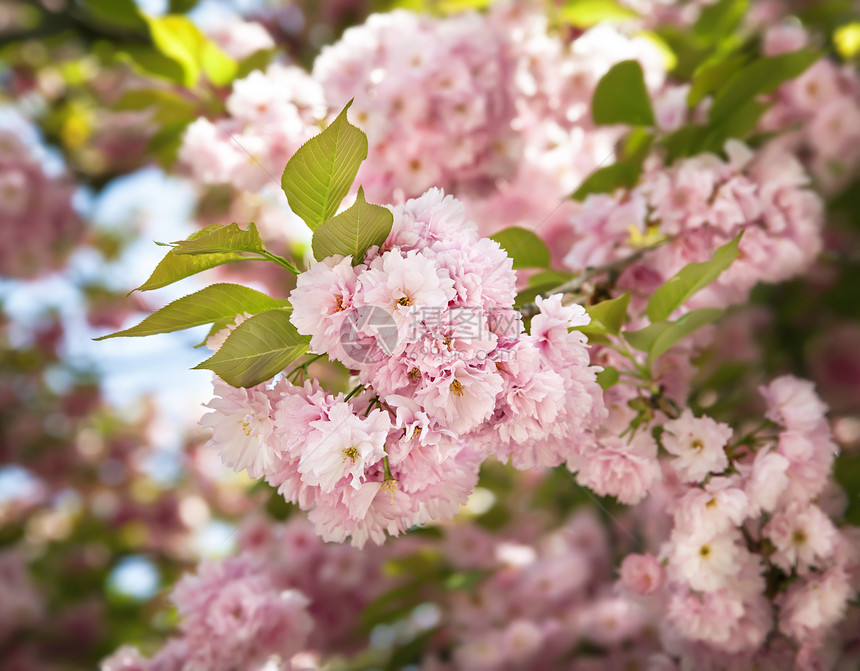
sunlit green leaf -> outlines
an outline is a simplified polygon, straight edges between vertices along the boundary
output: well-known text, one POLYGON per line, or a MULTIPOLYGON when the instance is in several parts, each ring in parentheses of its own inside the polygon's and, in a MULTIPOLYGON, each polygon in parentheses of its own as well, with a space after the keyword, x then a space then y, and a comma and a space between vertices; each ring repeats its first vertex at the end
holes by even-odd
POLYGON ((614 335, 618 334, 626 320, 627 309, 630 301, 630 294, 626 293, 616 298, 607 300, 587 307, 587 311, 591 319, 591 323, 582 330, 586 330, 591 327, 600 329, 602 332, 614 335))
POLYGON ((733 33, 740 24, 749 6, 749 0, 719 0, 711 5, 705 6, 694 25, 692 31, 694 36, 707 42, 717 42, 727 35, 733 33))
POLYGON ((649 300, 647 307, 647 314, 652 323, 667 319, 673 311, 680 307, 695 294, 716 280, 722 272, 726 270, 739 255, 739 246, 741 234, 717 249, 710 260, 702 262, 688 264, 656 290, 649 300))
POLYGON ((218 283, 176 300, 145 318, 139 325, 95 339, 97 340, 118 337, 146 336, 183 330, 201 325, 231 320, 241 313, 253 314, 278 308, 284 308, 290 304, 284 299, 276 299, 244 286, 226 283, 218 283))
POLYGON ((849 60, 860 54, 860 21, 853 21, 837 28, 833 34, 833 42, 839 55, 845 60, 849 60))
POLYGON ((207 228, 205 234, 183 241, 171 243, 177 254, 214 254, 236 252, 252 252, 259 253, 265 250, 255 224, 251 222, 245 230, 241 229, 238 224, 234 223, 207 228))
POLYGON ((528 282, 529 287, 548 285, 560 285, 576 277, 574 273, 552 269, 538 272, 529 277, 528 282))
MULTIPOLYGON (((437 7, 442 13, 449 14, 454 14, 472 10, 479 10, 487 8, 492 4, 492 0, 437 0, 437 7)), ((419 11, 422 9, 419 4, 414 11, 419 11)))
POLYGON ((615 367, 607 366, 596 376, 596 380, 603 390, 606 390, 615 385, 618 381, 620 376, 618 371, 615 367))
POLYGON ((304 220, 311 230, 315 230, 334 215, 353 182, 362 161, 367 157, 368 145, 367 138, 363 131, 349 123, 347 116, 351 101, 325 130, 302 145, 289 161, 282 175, 282 186, 292 211, 304 220))
POLYGON ((117 53, 117 58, 122 61, 128 61, 138 71, 142 74, 157 77, 174 83, 183 84, 185 80, 185 71, 180 63, 148 45, 129 44, 121 47, 117 53))
POLYGON ((138 111, 147 110, 152 113, 152 119, 162 124, 166 124, 181 121, 184 128, 190 116, 194 116, 197 106, 195 102, 176 93, 159 88, 140 88, 126 91, 113 106, 114 109, 122 111, 138 111))
POLYGON ((726 117, 761 94, 770 93, 783 83, 798 76, 821 56, 810 48, 757 60, 738 71, 722 88, 716 97, 709 113, 709 117, 711 121, 726 117))
POLYGON ((213 83, 221 85, 228 83, 234 78, 237 72, 237 63, 228 56, 213 42, 206 37, 188 18, 180 15, 169 15, 160 17, 146 17, 152 40, 161 53, 177 62, 183 68, 183 84, 189 88, 195 86, 204 73, 213 83))
POLYGON ((355 265, 361 262, 368 248, 374 245, 382 246, 390 232, 394 218, 390 210, 381 206, 367 203, 361 186, 355 202, 350 208, 326 221, 314 232, 312 242, 314 257, 318 260, 334 255, 351 256, 355 265))
POLYGON ((701 308, 690 312, 684 315, 677 320, 669 323, 669 327, 659 334, 649 351, 649 357, 654 360, 680 341, 700 328, 717 320, 723 315, 724 311, 716 308, 701 308))
POLYGON ((238 62, 238 66, 236 78, 243 78, 247 76, 254 70, 265 70, 267 66, 271 63, 276 54, 276 49, 261 49, 246 57, 238 62))
POLYGON ((592 114, 594 122, 599 125, 625 124, 633 126, 654 126, 655 120, 641 65, 636 60, 627 60, 616 64, 601 78, 595 90, 592 103, 592 114))
POLYGON ((79 0, 88 13, 92 15, 97 21, 109 26, 126 30, 145 30, 146 26, 143 16, 134 0, 79 0))
POLYGON ((689 107, 695 107, 707 96, 718 90, 742 68, 749 62, 749 57, 742 53, 733 53, 724 58, 703 63, 695 72, 687 100, 689 107))
POLYGON ((638 183, 641 175, 643 163, 648 154, 654 139, 653 135, 641 128, 634 128, 621 147, 621 156, 614 163, 596 170, 588 176, 571 196, 573 200, 583 201, 588 195, 600 193, 611 193, 620 188, 631 189, 638 183))
POLYGON ((613 0, 569 0, 559 9, 559 16, 562 22, 583 29, 591 27, 605 21, 612 21, 619 22, 637 18, 638 14, 613 0))
POLYGON ((721 309, 711 308, 703 308, 687 313, 674 322, 664 320, 655 322, 640 330, 625 333, 624 337, 631 346, 638 350, 648 353, 650 361, 654 360, 685 337, 702 327, 717 320, 723 313, 721 309))
POLYGON ((203 72, 210 81, 215 84, 221 86, 225 86, 231 82, 236 78, 238 71, 238 63, 219 48, 215 42, 204 38, 199 54, 200 64, 203 72))
MULTIPOLYGON (((222 253, 204 254, 181 254, 175 249, 171 249, 157 266, 148 280, 136 290, 143 291, 157 289, 171 284, 179 280, 210 268, 230 262, 238 261, 244 258, 243 253, 236 251, 222 253)), ((203 238, 224 227, 218 224, 213 224, 193 233, 188 239, 189 241, 203 238)))
POLYGON ((597 170, 588 176, 571 196, 573 200, 583 201, 590 194, 611 193, 620 188, 630 189, 638 183, 641 173, 641 164, 636 164, 626 161, 622 161, 604 167, 597 170))
POLYGON ((496 233, 490 237, 497 242, 513 260, 513 268, 545 268, 549 266, 550 260, 550 253, 544 242, 534 232, 518 227, 511 227, 496 233))
POLYGON ((287 365, 307 352, 308 338, 299 334, 289 320, 290 314, 287 310, 270 310, 253 316, 242 323, 230 334, 218 352, 195 368, 211 370, 233 387, 250 387, 270 379, 283 370, 287 365))

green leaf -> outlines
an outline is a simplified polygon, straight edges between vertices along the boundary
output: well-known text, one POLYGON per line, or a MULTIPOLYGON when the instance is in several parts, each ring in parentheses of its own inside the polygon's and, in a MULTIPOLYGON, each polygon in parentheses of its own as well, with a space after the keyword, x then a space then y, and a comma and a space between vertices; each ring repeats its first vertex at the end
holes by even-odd
POLYGON ((810 48, 767 58, 758 59, 736 73, 722 89, 715 99, 709 115, 711 121, 727 117, 759 95, 772 92, 783 83, 798 76, 819 58, 820 54, 810 48))
POLYGON ((246 78, 253 70, 265 70, 267 66, 271 63, 276 53, 276 49, 260 49, 238 62, 238 68, 236 78, 246 78))
POLYGON ((312 231, 331 218, 337 210, 342 200, 351 187, 361 163, 367 157, 368 145, 367 138, 363 131, 349 123, 346 113, 352 102, 351 100, 327 128, 300 147, 287 164, 282 176, 282 187, 293 212, 303 219, 312 231))
POLYGON ((257 291, 240 285, 225 283, 218 283, 174 301, 145 318, 141 323, 133 327, 95 339, 100 340, 117 337, 129 337, 144 336, 172 332, 210 323, 223 323, 231 320, 241 313, 253 314, 278 308, 284 308, 290 304, 284 299, 276 299, 257 291))
POLYGON ((611 193, 621 188, 632 189, 639 181, 644 161, 653 143, 654 138, 652 134, 640 128, 636 128, 630 133, 622 147, 623 157, 612 164, 595 171, 588 176, 571 196, 574 200, 583 201, 589 194, 604 193, 611 193))
POLYGON ((845 514, 845 520, 852 525, 860 525, 860 454, 842 453, 836 459, 833 471, 834 478, 845 491, 848 504, 845 514))
POLYGON ((203 235, 186 240, 171 243, 177 254, 184 255, 216 254, 240 252, 263 253, 265 249, 254 222, 249 223, 248 230, 242 230, 236 222, 226 225, 217 225, 209 230, 203 235))
POLYGON ((169 15, 161 17, 146 17, 152 39, 159 51, 179 64, 183 72, 183 84, 191 89, 196 86, 203 73, 215 84, 222 85, 229 83, 236 75, 238 67, 235 61, 226 54, 213 42, 204 36, 198 28, 186 17, 179 15, 169 15))
POLYGON ((550 269, 544 271, 538 272, 529 277, 528 282, 529 287, 549 285, 557 286, 569 281, 576 277, 576 274, 570 272, 550 269))
POLYGON ((682 339, 705 325, 717 320, 724 312, 718 308, 702 308, 687 313, 674 322, 664 320, 655 322, 640 330, 625 333, 624 337, 631 346, 638 350, 648 353, 650 361, 654 360, 682 339))
POLYGON ((680 307, 692 296, 716 280, 723 271, 727 269, 739 255, 739 244, 742 233, 730 242, 718 248, 711 260, 702 262, 688 264, 656 290, 649 300, 647 307, 648 318, 653 322, 657 322, 667 319, 673 311, 680 307))
POLYGON ((855 20, 839 27, 833 31, 832 40, 838 54, 844 60, 850 60, 856 57, 860 51, 860 22, 855 20))
POLYGON ((630 299, 630 294, 626 293, 616 298, 607 300, 587 307, 587 311, 590 316, 592 321, 586 328, 593 326, 600 328, 604 332, 617 336, 625 322, 630 299))
MULTIPOLYGON (((492 4, 492 0, 437 0, 437 4, 438 10, 445 14, 455 14, 469 11, 485 9, 492 4)), ((418 6, 415 11, 419 11, 423 8, 418 6)))
POLYGON ((637 164, 626 161, 621 161, 599 169, 589 175, 571 196, 573 200, 584 201, 589 194, 611 193, 620 188, 631 189, 638 183, 641 173, 641 163, 637 164))
POLYGON ((195 86, 200 78, 201 70, 198 57, 202 37, 198 29, 185 17, 174 15, 169 15, 162 17, 148 17, 147 21, 153 42, 162 54, 172 59, 180 65, 183 71, 183 84, 187 87, 191 88, 195 86))
POLYGON ((625 124, 635 126, 653 126, 655 121, 641 66, 636 60, 627 60, 616 64, 599 81, 594 94, 592 104, 592 114, 594 122, 599 125, 625 124))
POLYGON ((134 0, 82 0, 82 4, 88 13, 99 22, 112 27, 127 30, 143 30, 146 26, 144 19, 134 0))
POLYGON ((664 320, 647 325, 648 326, 636 331, 629 331, 624 333, 624 338, 633 348, 646 353, 650 351, 659 336, 670 326, 671 322, 664 320))
POLYGON ((167 124, 181 121, 183 129, 187 124, 189 117, 196 117, 197 103, 171 91, 159 88, 142 88, 130 90, 123 94, 113 106, 114 110, 129 111, 151 110, 152 118, 160 124, 167 124))
POLYGON ((239 68, 237 62, 219 48, 220 47, 214 42, 205 38, 200 50, 200 64, 203 72, 210 81, 219 86, 225 86, 233 81, 237 76, 239 68))
POLYGON ((689 29, 671 25, 662 25, 657 29, 656 33, 660 38, 676 56, 675 67, 670 71, 674 78, 683 81, 689 80, 697 68, 712 55, 712 49, 702 44, 702 40, 695 37, 689 29))
POLYGON ((329 219, 316 229, 311 240, 314 257, 318 260, 334 255, 352 256, 353 265, 362 261, 368 248, 374 245, 382 245, 390 233, 393 222, 393 215, 387 208, 366 202, 363 190, 360 186, 355 203, 347 210, 329 219))
POLYGON ((306 353, 309 339, 299 334, 290 322, 288 311, 276 309, 257 314, 240 324, 228 337, 217 353, 194 368, 211 370, 233 387, 250 387, 270 379, 285 368, 290 363, 306 353))
POLYGON ((198 4, 199 0, 169 0, 168 4, 169 14, 183 14, 188 12, 198 4))
POLYGON ((544 242, 531 231, 517 227, 509 227, 489 237, 497 242, 513 260, 513 268, 547 268, 550 263, 550 253, 544 242))
POLYGON ((705 150, 715 152, 723 150, 726 140, 733 138, 745 139, 755 130, 762 115, 772 106, 768 103, 764 103, 753 99, 739 106, 730 114, 723 118, 715 124, 706 138, 704 145, 705 150))
POLYGON ((687 313, 674 322, 669 322, 669 326, 659 334, 649 351, 649 356, 652 361, 658 357, 684 338, 700 328, 715 321, 721 317, 724 311, 716 308, 701 308, 687 313))
MULTIPOLYGON (((157 266, 148 280, 135 290, 144 291, 156 289, 172 284, 177 281, 202 271, 225 263, 239 261, 245 258, 241 252, 228 252, 224 253, 196 255, 192 254, 180 254, 177 249, 171 249, 157 266)), ((193 233, 188 239, 188 241, 205 238, 224 226, 217 224, 213 224, 193 233)))
POLYGON ((604 391, 615 385, 618 381, 620 376, 618 370, 614 367, 608 365, 605 369, 596 375, 596 380, 604 391))
POLYGON ((728 80, 750 61, 748 55, 741 53, 732 53, 724 58, 705 62, 696 70, 687 99, 688 106, 692 108, 698 105, 705 97, 722 88, 728 80))
POLYGON ((717 0, 719 1, 704 8, 694 25, 692 31, 694 36, 708 43, 717 43, 725 36, 733 33, 740 24, 749 6, 749 0, 717 0))
POLYGON ((179 149, 182 143, 182 136, 189 123, 189 117, 176 121, 164 123, 156 133, 150 139, 147 145, 147 152, 157 159, 160 164, 166 171, 174 166, 179 149))
POLYGON ((637 18, 639 14, 629 9, 621 6, 613 0, 570 0, 559 10, 559 16, 562 22, 579 28, 586 29, 605 21, 612 21, 619 22, 637 18))
POLYGON ((532 286, 517 293, 515 300, 515 306, 520 307, 534 302, 538 296, 551 291, 557 287, 559 283, 553 282, 545 282, 545 283, 532 286))
POLYGON ((185 80, 185 72, 182 66, 176 61, 157 50, 145 45, 130 44, 122 47, 117 53, 118 60, 130 62, 132 66, 142 74, 153 76, 175 83, 183 84, 185 80))

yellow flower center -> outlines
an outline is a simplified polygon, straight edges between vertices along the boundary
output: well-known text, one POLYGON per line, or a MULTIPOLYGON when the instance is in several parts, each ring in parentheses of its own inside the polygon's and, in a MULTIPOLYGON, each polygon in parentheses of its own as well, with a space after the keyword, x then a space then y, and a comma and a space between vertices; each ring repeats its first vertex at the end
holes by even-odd
POLYGON ((360 456, 358 450, 354 447, 350 447, 343 450, 344 455, 345 455, 343 460, 344 462, 349 458, 354 465, 356 459, 360 456))
POLYGON ((385 480, 382 486, 380 491, 384 492, 388 492, 390 495, 390 503, 393 504, 394 502, 395 495, 397 491, 397 481, 393 479, 385 480))
POLYGON ((412 305, 412 299, 408 294, 404 294, 404 296, 397 300, 397 304, 404 307, 408 307, 412 305))
POLYGON ((699 553, 701 557, 706 558, 710 555, 711 551, 711 549, 708 545, 704 545, 700 547, 699 553))
POLYGON ((697 451, 701 451, 704 447, 704 446, 703 442, 699 439, 697 438, 692 441, 690 445, 690 449, 697 451))
POLYGON ((463 395, 463 385, 455 378, 450 385, 450 390, 454 395, 459 397, 463 395))

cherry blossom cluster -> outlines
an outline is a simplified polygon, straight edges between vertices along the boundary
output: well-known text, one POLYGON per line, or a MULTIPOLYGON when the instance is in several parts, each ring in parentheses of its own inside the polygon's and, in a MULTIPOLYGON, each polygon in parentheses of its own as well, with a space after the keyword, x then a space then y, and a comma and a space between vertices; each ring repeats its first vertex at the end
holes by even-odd
POLYGON ((242 530, 242 552, 234 557, 203 561, 194 574, 185 574, 173 588, 171 598, 177 609, 181 623, 178 631, 152 658, 146 658, 134 646, 123 646, 101 664, 102 671, 185 671, 196 669, 215 671, 307 668, 315 664, 309 651, 321 650, 330 655, 355 646, 354 621, 364 607, 392 584, 381 572, 381 555, 377 552, 359 551, 347 546, 326 544, 318 538, 305 520, 295 519, 283 525, 274 525, 256 520, 242 530), (295 668, 289 664, 294 657, 295 668))
POLYGON ((860 588, 860 536, 855 528, 835 526, 844 506, 831 478, 835 449, 824 414, 826 409, 809 382, 785 375, 761 389, 766 421, 748 432, 687 409, 675 418, 662 418, 655 434, 663 452, 652 494, 638 507, 604 509, 605 521, 595 509, 577 509, 559 522, 527 504, 541 480, 523 479, 498 502, 513 513, 505 528, 493 531, 463 516, 440 527, 438 540, 410 535, 380 547, 361 550, 323 543, 305 520, 295 518, 282 527, 258 521, 242 529, 240 557, 202 565, 198 576, 183 578, 172 595, 183 619, 180 632, 150 661, 129 647, 119 650, 103 667, 103 671, 179 670, 202 654, 210 654, 205 669, 258 668, 274 659, 293 668, 324 668, 328 657, 355 644, 352 618, 372 601, 402 591, 403 584, 385 574, 385 563, 420 556, 437 558, 457 574, 481 576, 473 586, 460 590, 415 591, 400 617, 377 631, 377 646, 409 639, 433 628, 420 668, 435 671, 558 668, 567 659, 586 669, 622 668, 637 663, 658 670, 780 668, 829 669, 833 660, 856 662, 857 612, 846 619, 848 603, 860 588), (221 636, 227 626, 243 635, 221 636), (277 640, 270 635, 274 625, 281 627, 277 640))
POLYGON ((845 501, 834 500, 835 486, 830 478, 836 450, 825 415, 826 408, 810 383, 787 375, 760 389, 767 408, 765 425, 739 437, 729 426, 686 409, 678 418, 663 422, 660 442, 670 457, 663 466, 663 481, 644 514, 663 508, 668 516, 664 524, 652 524, 654 554, 628 556, 621 568, 622 583, 652 612, 660 613, 664 652, 698 668, 749 668, 761 659, 791 659, 797 649, 796 668, 821 668, 836 647, 837 627, 845 615, 847 604, 860 586, 856 531, 848 527, 839 530, 831 519, 839 516, 845 501))
MULTIPOLYGON (((454 655, 432 656, 427 668, 437 671, 466 668, 502 670, 524 668, 557 668, 579 641, 589 652, 577 652, 577 668, 620 668, 647 660, 647 668, 666 669, 832 668, 833 661, 856 662, 856 614, 846 621, 848 604, 860 588, 859 536, 855 527, 835 525, 846 504, 831 477, 836 448, 824 415, 826 409, 810 383, 787 375, 762 388, 766 421, 758 428, 742 432, 688 408, 672 419, 664 417, 648 442, 659 443, 665 456, 657 460, 655 446, 651 495, 638 506, 609 514, 605 527, 592 511, 576 513, 546 534, 535 533, 534 520, 517 519, 498 537, 474 526, 452 526, 444 543, 445 556, 463 570, 490 570, 490 576, 469 593, 456 593, 443 608, 454 655), (613 552, 624 557, 615 571, 609 569, 613 552)), ((612 489, 622 467, 593 476, 588 486, 603 494, 612 489)), ((518 493, 510 492, 514 509, 519 505, 518 493)))
POLYGON ((497 178, 510 176, 516 167, 521 145, 511 125, 516 113, 512 55, 508 50, 503 32, 497 31, 486 17, 472 12, 440 19, 403 11, 371 15, 364 24, 347 29, 337 44, 324 48, 313 65, 313 78, 322 88, 331 109, 341 109, 346 102, 355 97, 350 113, 356 124, 367 133, 370 146, 369 157, 358 177, 371 199, 385 201, 418 196, 431 186, 470 191, 488 190, 497 178))
POLYGON ((270 34, 263 25, 255 21, 248 21, 236 16, 215 16, 205 27, 205 31, 218 45, 223 51, 234 59, 241 60, 246 58, 259 51, 276 48, 275 42, 270 34))
POLYGON ((274 63, 264 71, 256 70, 243 79, 236 81, 226 102, 227 117, 214 121, 202 116, 190 124, 184 134, 178 158, 195 180, 202 184, 230 184, 239 189, 257 191, 281 173, 286 162, 304 142, 312 136, 327 113, 322 91, 306 72, 297 66, 274 63))
POLYGON ((0 214, 3 224, 0 228, 0 267, 3 275, 20 278, 29 278, 55 268, 76 241, 80 240, 82 224, 73 207, 72 199, 75 188, 68 175, 47 164, 45 154, 24 139, 34 131, 30 127, 18 128, 14 126, 26 124, 21 118, 20 124, 0 128, 0 214))
MULTIPOLYGON (((789 131, 774 140, 800 157, 824 194, 835 194, 848 184, 860 164, 860 78, 854 68, 821 58, 798 77, 784 84, 777 92, 775 103, 762 122, 763 129, 789 131)), ((800 25, 786 24, 769 29, 764 36, 764 51, 768 55, 790 52, 807 46, 810 37, 800 25)))
POLYGON ((778 283, 799 275, 810 266, 822 248, 823 205, 820 198, 809 186, 809 178, 798 160, 781 146, 771 144, 756 152, 734 139, 726 144, 727 159, 708 153, 680 160, 667 166, 655 158, 634 190, 588 196, 570 222, 576 237, 563 262, 574 272, 626 258, 642 247, 665 241, 623 272, 618 286, 649 293, 687 264, 708 259, 715 249, 743 232, 740 243, 741 257, 712 285, 692 301, 689 306, 712 305, 723 306, 744 301, 755 283, 778 283))
POLYGON ((328 257, 300 275, 290 297, 293 307, 291 319, 299 332, 310 336, 310 350, 340 362, 355 373, 359 385, 350 396, 328 394, 315 380, 298 387, 286 378, 247 390, 216 383, 216 395, 202 423, 214 430, 212 443, 228 466, 267 480, 289 500, 310 511, 308 515, 323 538, 363 545, 369 537, 377 543, 418 523, 453 516, 475 486, 480 461, 492 455, 523 469, 557 465, 569 458, 603 417, 602 391, 596 382, 583 335, 571 328, 589 323, 581 305, 563 306, 560 295, 540 301, 529 334, 523 333, 521 313, 513 309, 516 278, 509 255, 493 240, 479 238, 459 201, 437 189, 395 208, 393 229, 381 249, 372 248, 358 266, 351 257, 328 257))
POLYGON ((466 200, 469 213, 478 223, 482 233, 489 234, 509 226, 535 227, 541 221, 541 236, 551 244, 571 244, 564 225, 572 214, 573 204, 566 199, 590 173, 613 156, 615 147, 626 131, 621 126, 595 126, 591 117, 590 105, 597 83, 613 65, 626 59, 636 59, 643 68, 648 89, 656 96, 655 106, 659 117, 666 76, 664 62, 654 43, 641 36, 635 36, 609 23, 603 23, 576 35, 576 39, 568 40, 552 26, 546 12, 534 2, 495 2, 489 12, 487 29, 505 35, 514 66, 510 74, 518 112, 512 123, 522 149, 516 170, 505 179, 497 180, 492 191, 484 193, 456 193, 466 200))

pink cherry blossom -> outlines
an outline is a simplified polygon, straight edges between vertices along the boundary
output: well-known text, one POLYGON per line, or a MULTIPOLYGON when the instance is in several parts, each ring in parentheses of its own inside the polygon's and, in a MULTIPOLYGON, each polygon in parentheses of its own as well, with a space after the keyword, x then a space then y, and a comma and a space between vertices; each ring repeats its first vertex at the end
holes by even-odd
POLYGON ((834 552, 837 532, 829 518, 815 505, 802 506, 794 502, 784 510, 775 514, 764 528, 763 533, 772 542, 776 549, 771 558, 772 562, 788 573, 794 568, 802 574, 815 567, 820 567, 834 552))
POLYGON ((620 572, 621 583, 627 589, 636 594, 644 596, 653 594, 662 587, 664 580, 663 568, 660 563, 652 554, 630 554, 622 561, 620 572))
POLYGON ((377 409, 370 412, 366 418, 360 419, 348 404, 340 402, 328 410, 327 417, 310 423, 315 431, 310 435, 300 458, 298 470, 306 484, 319 486, 324 493, 330 493, 343 478, 351 478, 350 485, 356 489, 360 488, 367 468, 374 465, 385 456, 384 443, 391 425, 388 414, 377 409))
POLYGON ((576 481, 603 496, 615 496, 620 502, 630 505, 636 504, 644 498, 660 476, 659 466, 656 459, 657 445, 649 434, 639 432, 629 445, 625 440, 611 436, 603 438, 599 447, 573 462, 572 468, 577 468, 576 481))
POLYGON ((818 426, 826 413, 827 407, 818 397, 815 392, 813 383, 790 376, 785 376, 774 379, 768 386, 759 389, 767 405, 767 418, 791 430, 801 433, 812 431, 818 426))
POLYGON ((355 312, 354 300, 358 287, 358 270, 352 266, 352 257, 331 256, 313 265, 298 277, 296 288, 290 293, 290 301, 294 309, 289 319, 300 333, 311 336, 310 349, 316 353, 332 352, 336 357, 340 354, 342 331, 348 318, 355 312))
POLYGON ((680 417, 665 423, 661 441, 664 448, 675 457, 671 463, 683 481, 692 482, 701 481, 709 473, 719 473, 728 466, 728 460, 724 448, 732 436, 731 428, 706 416, 696 418, 689 408, 685 408, 680 417))
POLYGON ((213 411, 204 415, 200 422, 201 426, 213 429, 209 443, 218 453, 224 463, 237 471, 247 470, 251 477, 259 478, 271 471, 277 461, 280 450, 274 437, 273 409, 269 390, 263 385, 247 389, 232 387, 219 380, 215 380, 215 398, 205 406, 213 411))

